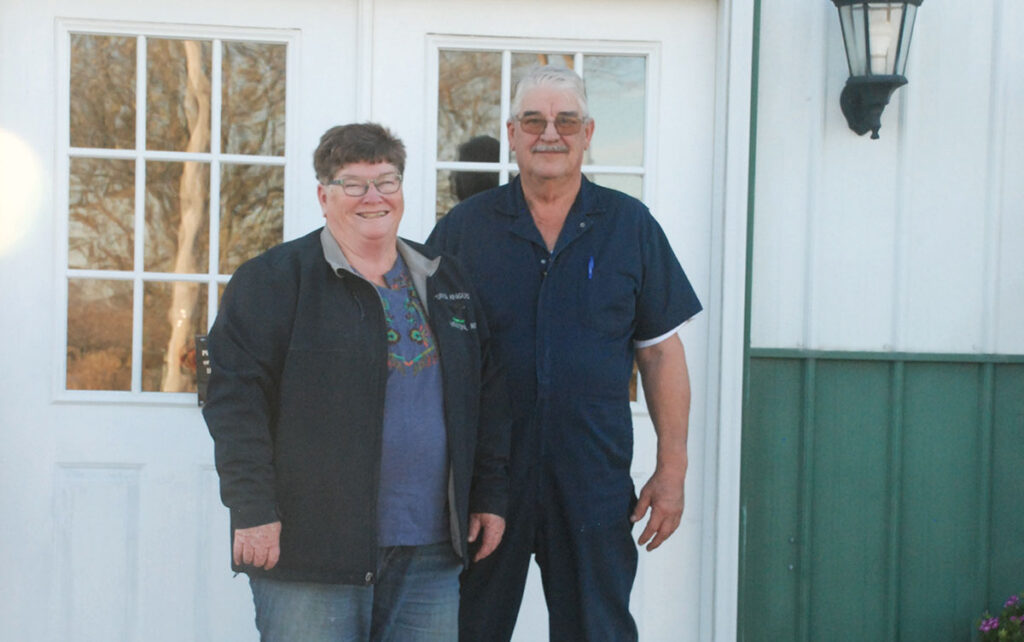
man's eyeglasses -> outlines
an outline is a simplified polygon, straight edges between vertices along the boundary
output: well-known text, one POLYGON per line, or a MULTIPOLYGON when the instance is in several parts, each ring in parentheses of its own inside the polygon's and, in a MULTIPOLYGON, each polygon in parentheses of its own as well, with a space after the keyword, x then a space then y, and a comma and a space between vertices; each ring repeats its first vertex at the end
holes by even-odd
MULTIPOLYGON (((579 132, 586 119, 576 116, 564 114, 558 114, 554 120, 554 125, 556 130, 559 135, 572 135, 579 132)), ((541 134, 546 130, 549 120, 539 115, 528 115, 521 117, 517 117, 522 130, 527 133, 533 135, 541 134)))
POLYGON ((349 177, 328 181, 326 185, 335 185, 340 186, 346 195, 354 197, 361 197, 367 193, 372 183, 378 192, 385 195, 396 193, 400 190, 402 182, 402 178, 401 174, 395 173, 387 173, 372 179, 364 179, 349 177))

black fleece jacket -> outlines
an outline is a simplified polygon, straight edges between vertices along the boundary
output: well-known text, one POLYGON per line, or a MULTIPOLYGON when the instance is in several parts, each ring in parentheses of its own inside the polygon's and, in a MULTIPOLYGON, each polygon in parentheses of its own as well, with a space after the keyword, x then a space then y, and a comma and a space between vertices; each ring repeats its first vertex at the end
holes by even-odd
MULTIPOLYGON (((377 503, 386 376, 386 326, 380 297, 371 283, 325 258, 331 236, 321 229, 272 249, 240 266, 227 286, 208 342, 212 368, 203 413, 214 441, 222 501, 230 510, 232 531, 281 520, 281 560, 271 571, 233 564, 234 570, 284 580, 355 584, 372 584, 377 573, 377 503)), ((488 331, 479 302, 454 259, 420 244, 400 240, 399 247, 414 277, 440 352, 449 467, 449 519, 455 552, 468 564, 466 537, 469 512, 505 514, 508 490, 509 413, 502 375, 490 356, 488 331)))

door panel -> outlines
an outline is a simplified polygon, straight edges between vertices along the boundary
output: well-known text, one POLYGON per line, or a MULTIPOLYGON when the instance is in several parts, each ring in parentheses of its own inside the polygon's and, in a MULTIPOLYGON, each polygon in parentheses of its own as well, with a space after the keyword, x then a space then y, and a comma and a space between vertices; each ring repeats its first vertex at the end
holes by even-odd
MULTIPOLYGON (((20 233, 0 244, 3 304, 19 313, 3 315, 4 362, 26 364, 0 374, 0 509, 8 520, 0 539, 3 638, 23 640, 256 640, 250 593, 244 576, 232 577, 227 512, 220 503, 211 442, 192 392, 155 392, 191 389, 160 374, 170 367, 142 353, 173 341, 165 312, 176 295, 174 283, 202 281, 197 326, 204 331, 224 278, 241 258, 208 250, 218 239, 235 248, 237 241, 209 222, 198 246, 208 253, 182 271, 176 240, 181 213, 176 201, 184 165, 199 165, 204 173, 206 212, 219 207, 225 219, 238 212, 233 230, 259 234, 272 225, 277 238, 292 238, 321 224, 310 160, 320 134, 330 125, 355 119, 356 2, 309 2, 294 6, 263 0, 242 4, 223 0, 146 3, 104 0, 94 2, 0 3, 0 134, 5 152, 16 141, 17 187, 39 185, 17 204, 20 233), (157 64, 153 55, 136 57, 140 41, 158 56, 175 57, 186 39, 201 43, 201 74, 220 83, 198 97, 226 110, 221 133, 190 149, 187 129, 195 132, 184 94, 161 94, 157 76, 181 63, 157 64), (280 120, 239 109, 232 92, 240 87, 239 50, 261 39, 286 48, 287 126, 279 132, 280 120), (122 60, 131 70, 89 59, 71 45, 73 34, 114 34, 132 50, 122 60), (253 183, 271 186, 283 200, 284 218, 252 224, 244 218, 269 199, 258 190, 216 190, 236 183, 231 172, 259 174, 253 183), (107 91, 114 97, 96 116, 118 118, 117 137, 109 141, 73 124, 107 91), (247 149, 245 129, 266 122, 276 123, 270 148, 247 149), (118 356, 94 347, 104 333, 113 333, 118 356), (162 167, 172 176, 165 189, 152 187, 162 167), (71 77, 101 83, 83 95, 71 77), (150 117, 176 111, 171 117, 146 119, 134 101, 147 106, 150 117), (89 228, 107 214, 111 225, 89 228), (174 210, 152 206, 159 202, 175 203, 174 210), (139 81, 139 62, 150 76, 139 81), (117 283, 117 298, 104 283, 117 283), (218 52, 214 42, 233 43, 218 52), (118 176, 116 184, 96 176, 118 176)), ((256 96, 239 97, 255 112, 256 96)))

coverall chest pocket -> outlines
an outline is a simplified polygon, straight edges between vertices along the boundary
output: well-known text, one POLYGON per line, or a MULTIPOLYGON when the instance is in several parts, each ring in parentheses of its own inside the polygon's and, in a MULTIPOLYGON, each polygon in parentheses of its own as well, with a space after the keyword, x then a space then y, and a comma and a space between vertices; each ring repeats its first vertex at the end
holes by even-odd
POLYGON ((631 333, 636 311, 636 301, 640 283, 631 275, 617 270, 612 266, 605 267, 593 259, 589 259, 586 271, 586 278, 581 280, 579 290, 579 309, 582 315, 581 325, 604 335, 619 335, 631 333))

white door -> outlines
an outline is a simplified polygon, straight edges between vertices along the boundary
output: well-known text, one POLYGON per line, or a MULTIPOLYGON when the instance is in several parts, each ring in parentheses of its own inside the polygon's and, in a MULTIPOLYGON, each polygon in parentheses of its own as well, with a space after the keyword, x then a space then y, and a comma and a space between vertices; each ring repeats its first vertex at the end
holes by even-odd
MULTIPOLYGON (((334 124, 372 118, 393 127, 409 148, 403 235, 422 240, 450 201, 450 174, 473 169, 505 180, 515 167, 508 159, 467 164, 454 154, 466 135, 487 134, 502 142, 510 75, 529 60, 559 60, 585 73, 598 126, 586 171, 597 180, 643 197, 661 223, 703 301, 712 297, 713 151, 718 5, 714 0, 616 1, 322 0, 284 4, 275 0, 77 1, 34 3, 0 0, 0 303, 6 367, 0 377, 0 559, 0 620, 5 640, 253 640, 255 636, 247 582, 229 573, 227 513, 219 501, 210 440, 196 405, 191 335, 203 331, 215 312, 220 289, 237 263, 267 244, 299 235, 321 224, 310 158, 322 131, 334 124), (467 106, 476 99, 492 102, 477 111, 467 106)), ((686 507, 682 529, 656 553, 643 553, 632 605, 644 640, 698 640, 712 587, 710 478, 709 371, 715 371, 707 313, 683 330, 694 387, 686 507)), ((516 639, 546 640, 546 616, 537 578, 532 575, 516 639)), ((653 462, 653 432, 640 399, 635 406, 637 483, 647 479, 653 462)))
MULTIPOLYGON (((505 182, 516 165, 509 159, 503 124, 508 116, 509 89, 520 69, 537 62, 572 66, 583 74, 596 130, 583 171, 595 180, 643 198, 665 230, 698 293, 706 304, 710 290, 711 222, 717 4, 711 0, 618 2, 614 1, 522 0, 484 3, 467 0, 379 0, 374 3, 371 116, 394 127, 410 149, 403 234, 420 239, 430 232, 435 218, 454 203, 452 173, 468 171, 505 182), (498 140, 499 151, 460 161, 459 145, 482 135, 498 140)), ((693 386, 687 503, 681 530, 657 551, 642 554, 631 606, 643 640, 698 640, 708 560, 702 561, 702 536, 708 532, 704 496, 708 369, 708 314, 702 314, 683 330, 693 386)), ((547 618, 538 573, 533 567, 514 639, 525 642, 547 639, 547 618)), ((655 439, 641 400, 634 405, 636 448, 633 474, 639 488, 653 470, 655 439)))
POLYGON ((282 3, 274 1, 186 0, 155 2, 108 0, 29 3, 0 1, 0 139, 3 149, 3 237, 0 253, 5 340, 0 411, 0 510, 5 516, 0 535, 0 621, 4 640, 255 640, 247 582, 230 574, 227 512, 220 503, 211 441, 196 404, 194 334, 206 331, 224 281, 237 264, 259 249, 321 225, 310 158, 320 135, 330 125, 356 119, 357 2, 282 3))

